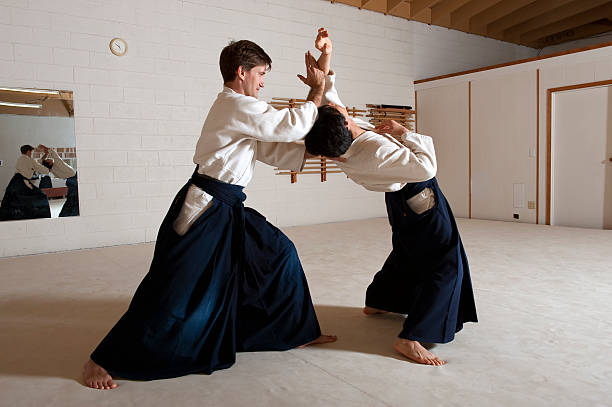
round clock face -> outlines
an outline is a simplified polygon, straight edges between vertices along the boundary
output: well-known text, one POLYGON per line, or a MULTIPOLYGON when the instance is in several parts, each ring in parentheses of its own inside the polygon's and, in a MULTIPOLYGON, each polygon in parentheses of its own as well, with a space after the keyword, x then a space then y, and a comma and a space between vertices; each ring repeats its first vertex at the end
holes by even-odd
POLYGON ((109 46, 111 51, 114 55, 121 56, 125 55, 127 51, 127 45, 126 41, 120 38, 114 38, 110 41, 109 46))

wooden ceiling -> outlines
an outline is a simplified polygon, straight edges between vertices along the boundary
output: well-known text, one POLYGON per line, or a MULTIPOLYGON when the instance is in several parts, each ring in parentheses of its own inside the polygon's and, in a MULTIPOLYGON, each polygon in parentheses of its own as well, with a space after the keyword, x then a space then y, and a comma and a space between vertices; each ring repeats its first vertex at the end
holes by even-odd
POLYGON ((48 116, 71 117, 74 115, 73 101, 73 95, 72 91, 58 90, 60 91, 49 91, 51 94, 41 93, 37 93, 42 90, 31 89, 29 93, 28 89, 10 88, 6 88, 0 87, 0 114, 10 114, 40 116, 48 116), (31 105, 41 105, 41 108, 5 106, 1 102, 31 105))
POLYGON ((608 0, 329 0, 333 3, 342 3, 363 9, 375 11, 438 26, 445 27, 539 49, 548 46, 576 40, 612 31, 612 1, 608 0))

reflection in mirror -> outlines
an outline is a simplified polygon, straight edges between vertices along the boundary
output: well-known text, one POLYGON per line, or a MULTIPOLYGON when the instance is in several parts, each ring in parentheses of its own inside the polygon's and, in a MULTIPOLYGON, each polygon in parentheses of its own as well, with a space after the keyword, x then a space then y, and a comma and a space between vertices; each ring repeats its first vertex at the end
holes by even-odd
POLYGON ((75 144, 73 97, 72 91, 14 88, 0 86, 0 192, 2 199, 0 210, 0 220, 11 220, 73 216, 79 215, 77 173, 77 158, 75 144))

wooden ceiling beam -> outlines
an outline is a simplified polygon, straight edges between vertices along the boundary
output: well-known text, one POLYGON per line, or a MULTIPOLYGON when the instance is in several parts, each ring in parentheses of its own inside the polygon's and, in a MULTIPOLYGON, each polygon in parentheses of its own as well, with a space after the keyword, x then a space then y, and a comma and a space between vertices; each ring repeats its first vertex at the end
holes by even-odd
POLYGON ((442 0, 413 0, 410 4, 410 15, 412 19, 421 14, 425 12, 433 6, 442 0))
POLYGON ((361 0, 360 3, 359 9, 363 9, 370 1, 373 1, 371 0, 361 0))
POLYGON ((360 8, 362 0, 330 0, 330 1, 333 5, 334 3, 343 4, 355 7, 360 8))
POLYGON ((50 99, 61 99, 71 101, 73 100, 73 92, 71 91, 60 90, 58 95, 48 95, 47 98, 50 99))
POLYGON ((516 0, 512 1, 503 1, 471 17, 469 21, 469 27, 470 31, 485 35, 487 32, 487 25, 492 22, 500 19, 536 1, 537 0, 516 0))
POLYGON ((502 38, 507 41, 515 43, 519 42, 522 35, 528 32, 539 28, 573 16, 590 9, 606 4, 611 4, 610 0, 577 0, 564 5, 536 18, 534 18, 504 31, 502 38))
POLYGON ((612 10, 612 0, 330 0, 331 3, 341 3, 361 9, 365 9, 424 23, 481 35, 508 42, 535 47, 563 42, 586 37, 605 32, 612 32, 611 25, 599 20, 606 18, 611 19, 607 10, 612 10))
POLYGON ((609 4, 604 4, 600 6, 566 18, 528 32, 520 36, 520 42, 523 44, 535 42, 549 36, 594 22, 612 16, 612 9, 609 4))
POLYGON ((398 6, 404 2, 404 0, 387 0, 386 9, 385 15, 386 14, 388 14, 394 11, 398 6))
POLYGON ((502 0, 472 0, 451 13, 451 28, 463 31, 467 31, 469 28, 469 21, 471 17, 490 8, 502 0))
POLYGON ((560 32, 551 35, 532 43, 526 44, 528 46, 539 49, 549 46, 556 45, 562 43, 581 39, 604 33, 609 32, 611 27, 607 24, 592 23, 583 26, 560 32))
POLYGON ((497 37, 502 35, 504 31, 550 11, 565 4, 572 2, 573 0, 538 0, 506 16, 487 24, 486 32, 489 35, 497 37))
POLYGON ((62 101, 63 105, 67 112, 69 117, 75 116, 74 115, 73 104, 70 102, 64 99, 60 100, 62 101))
POLYGON ((435 5, 431 9, 431 23, 437 25, 448 27, 450 27, 451 23, 451 19, 450 14, 457 9, 466 4, 472 0, 443 0, 443 1, 435 5))

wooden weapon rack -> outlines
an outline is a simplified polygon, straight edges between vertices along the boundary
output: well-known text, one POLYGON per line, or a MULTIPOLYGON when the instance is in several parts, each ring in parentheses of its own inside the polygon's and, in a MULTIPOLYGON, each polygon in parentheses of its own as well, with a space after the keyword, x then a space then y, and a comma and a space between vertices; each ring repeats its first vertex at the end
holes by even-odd
MULTIPOLYGON (((276 168, 275 167, 276 175, 290 175, 290 179, 291 183, 296 183, 298 174, 316 174, 320 175, 321 182, 325 182, 327 179, 327 174, 342 172, 335 162, 324 157, 318 156, 320 157, 309 158, 305 160, 305 164, 302 171, 289 171, 276 168)), ((272 98, 272 102, 269 104, 278 109, 293 108, 307 102, 303 99, 287 98, 272 98)), ((353 117, 363 117, 367 110, 361 110, 353 107, 351 108, 347 108, 347 112, 353 117)))
POLYGON ((414 131, 414 123, 415 121, 414 116, 416 112, 409 106, 392 106, 386 105, 366 104, 367 109, 368 109, 366 117, 369 117, 369 122, 375 126, 377 126, 385 120, 394 120, 409 130, 414 131))

